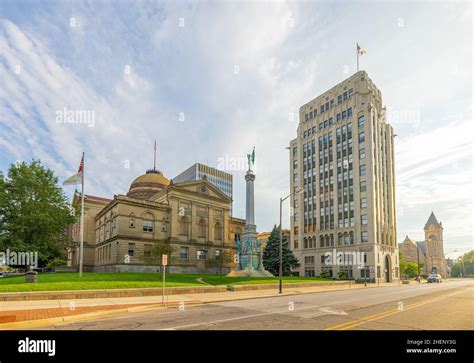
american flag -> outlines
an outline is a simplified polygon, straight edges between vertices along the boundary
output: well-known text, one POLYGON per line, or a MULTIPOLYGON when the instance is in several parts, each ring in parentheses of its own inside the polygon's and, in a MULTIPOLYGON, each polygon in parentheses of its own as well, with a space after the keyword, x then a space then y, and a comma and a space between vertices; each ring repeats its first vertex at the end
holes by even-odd
POLYGON ((72 185, 81 184, 84 170, 84 153, 83 153, 80 164, 78 170, 78 172, 74 175, 66 179, 63 183, 63 185, 72 185))
POLYGON ((357 45, 357 51, 358 55, 363 55, 368 53, 360 47, 358 43, 356 43, 357 45))
POLYGON ((84 169, 84 154, 83 154, 78 170, 78 174, 83 173, 84 169))

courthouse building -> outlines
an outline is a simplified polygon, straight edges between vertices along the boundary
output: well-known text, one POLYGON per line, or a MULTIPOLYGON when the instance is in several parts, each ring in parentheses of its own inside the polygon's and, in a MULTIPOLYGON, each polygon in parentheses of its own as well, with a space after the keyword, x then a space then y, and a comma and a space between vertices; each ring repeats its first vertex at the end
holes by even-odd
MULTIPOLYGON (((156 271, 159 263, 152 259, 155 244, 166 242, 174 248, 169 260, 169 271, 179 273, 216 272, 216 268, 211 267, 205 262, 226 250, 234 253, 236 240, 242 233, 246 221, 230 216, 231 198, 203 176, 203 179, 175 183, 166 178, 160 171, 153 169, 136 178, 132 183, 126 195, 116 195, 111 199, 85 195, 84 234, 84 271, 156 271)), ((74 245, 68 250, 68 266, 78 266, 79 258, 80 224, 79 219, 71 226, 70 232, 74 245)), ((80 193, 75 193, 73 200, 73 206, 80 205, 80 193)), ((229 263, 222 269, 222 273, 229 272, 234 263, 229 263)))
POLYGON ((365 71, 360 71, 300 107, 297 137, 290 142, 290 183, 293 194, 291 201, 294 212, 291 218, 291 248, 300 262, 299 274, 309 276, 318 275, 323 272, 336 278, 340 271, 350 278, 374 281, 398 281, 399 275, 398 249, 396 234, 395 185, 394 166, 394 135, 392 127, 387 123, 381 93, 365 71), (344 257, 342 262, 335 259, 326 260, 326 253, 341 253, 344 257), (362 257, 364 266, 360 268, 350 256, 362 257))

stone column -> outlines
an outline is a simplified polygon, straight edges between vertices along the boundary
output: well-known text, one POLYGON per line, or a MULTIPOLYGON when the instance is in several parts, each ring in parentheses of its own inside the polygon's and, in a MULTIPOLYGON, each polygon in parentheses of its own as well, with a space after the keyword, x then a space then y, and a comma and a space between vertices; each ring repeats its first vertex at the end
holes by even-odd
POLYGON ((248 170, 245 176, 246 184, 246 224, 249 225, 255 225, 254 210, 254 186, 255 174, 250 170, 248 170))

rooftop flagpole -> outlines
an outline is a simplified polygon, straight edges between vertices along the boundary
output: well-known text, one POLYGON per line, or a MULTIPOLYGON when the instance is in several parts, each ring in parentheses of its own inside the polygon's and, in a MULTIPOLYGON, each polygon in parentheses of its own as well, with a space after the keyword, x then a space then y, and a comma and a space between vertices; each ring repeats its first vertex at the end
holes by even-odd
POLYGON ((357 62, 357 73, 359 70, 359 56, 362 55, 366 54, 367 52, 360 47, 358 43, 356 43, 357 62))
POLYGON ((358 44, 356 42, 356 49, 357 65, 357 73, 359 70, 359 50, 360 48, 358 44))

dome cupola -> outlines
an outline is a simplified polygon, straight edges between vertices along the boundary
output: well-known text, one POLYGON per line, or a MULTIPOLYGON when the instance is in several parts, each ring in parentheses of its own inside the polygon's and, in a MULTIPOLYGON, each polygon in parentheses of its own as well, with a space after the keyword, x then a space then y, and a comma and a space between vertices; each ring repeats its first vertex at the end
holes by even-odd
POLYGON ((152 195, 156 194, 166 188, 171 183, 167 178, 163 176, 162 172, 154 168, 146 171, 146 173, 138 177, 132 182, 129 190, 127 196, 134 198, 141 199, 150 199, 152 195))

